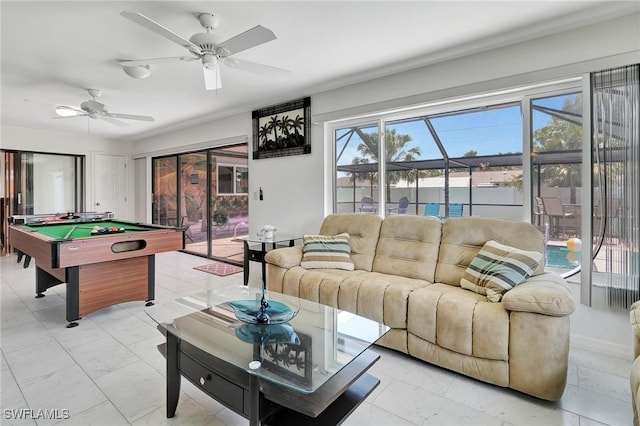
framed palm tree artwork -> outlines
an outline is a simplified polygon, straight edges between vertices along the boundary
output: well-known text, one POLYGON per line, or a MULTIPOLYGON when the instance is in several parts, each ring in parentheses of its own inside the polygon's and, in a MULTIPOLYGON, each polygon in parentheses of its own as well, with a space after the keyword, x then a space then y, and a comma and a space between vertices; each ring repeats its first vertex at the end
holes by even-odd
POLYGON ((312 379, 311 337, 296 331, 295 333, 298 338, 298 343, 280 343, 266 344, 264 348, 264 355, 262 361, 263 368, 296 383, 303 385, 310 384, 312 379))
POLYGON ((258 159, 307 154, 311 153, 310 132, 310 97, 306 97, 281 104, 263 108, 252 112, 253 138, 253 159, 258 159))

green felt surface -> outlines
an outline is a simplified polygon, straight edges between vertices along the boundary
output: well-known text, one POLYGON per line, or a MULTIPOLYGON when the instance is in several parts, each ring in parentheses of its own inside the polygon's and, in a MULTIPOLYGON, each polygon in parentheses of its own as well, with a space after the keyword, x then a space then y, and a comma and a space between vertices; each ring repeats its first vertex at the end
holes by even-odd
POLYGON ((31 225, 22 225, 22 228, 37 232, 52 238, 57 239, 70 238, 68 239, 79 238, 83 238, 106 235, 115 235, 113 234, 90 234, 94 226, 102 228, 122 227, 126 229, 124 233, 131 233, 153 229, 152 227, 147 227, 124 222, 110 221, 94 221, 83 223, 63 223, 55 224, 55 223, 31 225), (66 235, 76 226, 69 236, 66 235))

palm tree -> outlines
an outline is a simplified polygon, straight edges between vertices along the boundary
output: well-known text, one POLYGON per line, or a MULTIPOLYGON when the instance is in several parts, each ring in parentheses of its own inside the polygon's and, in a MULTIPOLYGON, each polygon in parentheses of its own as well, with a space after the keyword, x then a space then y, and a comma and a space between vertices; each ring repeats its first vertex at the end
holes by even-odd
MULTIPOLYGON (((582 149, 582 127, 565 120, 553 117, 550 123, 534 132, 534 150, 539 151, 555 151, 578 150, 582 149)), ((546 166, 541 169, 542 179, 550 185, 570 188, 570 204, 576 204, 576 191, 577 183, 581 181, 580 164, 563 164, 546 166)), ((563 105, 562 110, 572 112, 581 113, 582 107, 582 102, 581 97, 577 97, 574 103, 568 98, 563 105)))
MULTIPOLYGON (((398 135, 395 129, 387 129, 385 136, 385 163, 398 162, 415 161, 421 154, 421 150, 418 146, 407 149, 404 147, 413 139, 408 135, 398 135)), ((364 162, 368 163, 368 157, 377 161, 378 133, 371 133, 369 134, 364 134, 368 143, 363 142, 358 145, 357 149, 361 156, 354 158, 353 163, 360 164, 364 162)), ((397 183, 402 176, 410 183, 414 182, 417 177, 417 171, 413 170, 391 172, 387 172, 386 187, 386 196, 387 202, 391 202, 391 184, 397 183)))
POLYGON ((303 137, 298 130, 302 130, 304 123, 304 119, 300 115, 296 115, 295 119, 289 119, 288 127, 294 132, 295 138, 295 145, 300 146, 303 144, 303 137))
POLYGON ((266 123, 261 127, 260 127, 258 135, 261 142, 261 146, 265 149, 266 149, 268 138, 268 136, 270 132, 270 128, 268 123, 266 123))
POLYGON ((290 135, 288 123, 290 120, 288 116, 284 115, 278 122, 278 127, 282 133, 283 145, 286 147, 290 146, 290 135))
POLYGON ((270 133, 273 132, 274 137, 273 141, 273 145, 269 148, 273 149, 277 147, 278 147, 278 143, 279 137, 277 131, 280 126, 281 121, 278 116, 279 115, 275 115, 271 117, 270 118, 268 124, 270 133))

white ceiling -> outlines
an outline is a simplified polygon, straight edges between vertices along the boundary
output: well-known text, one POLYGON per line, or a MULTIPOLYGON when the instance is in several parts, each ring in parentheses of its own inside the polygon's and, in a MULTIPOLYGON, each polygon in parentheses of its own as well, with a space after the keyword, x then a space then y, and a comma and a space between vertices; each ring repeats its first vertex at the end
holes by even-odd
POLYGON ((2 1, 0 5, 2 36, 2 79, 1 84, 2 124, 91 134, 110 138, 137 139, 165 131, 263 107, 352 83, 487 49, 512 43, 622 15, 638 8, 638 2, 582 1, 408 1, 257 1, 236 1, 231 2, 157 1, 2 1), (140 12, 185 38, 203 30, 196 18, 201 12, 219 15, 218 39, 225 40, 257 25, 270 28, 278 39, 237 54, 237 58, 291 70, 290 79, 283 81, 222 67, 222 88, 216 92, 204 90, 201 67, 199 61, 155 64, 150 77, 142 80, 133 79, 124 73, 117 61, 189 55, 187 50, 120 16, 122 10, 140 12), (54 107, 23 100, 77 106, 89 98, 86 88, 99 88, 104 95, 97 100, 107 105, 110 112, 154 116, 155 122, 127 121, 129 127, 118 127, 104 121, 80 117, 54 120, 54 107))

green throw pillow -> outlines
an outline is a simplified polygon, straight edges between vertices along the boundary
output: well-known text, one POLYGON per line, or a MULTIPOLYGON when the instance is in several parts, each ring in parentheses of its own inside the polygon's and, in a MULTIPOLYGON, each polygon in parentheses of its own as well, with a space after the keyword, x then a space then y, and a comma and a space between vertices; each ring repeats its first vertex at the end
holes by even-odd
POLYGON ((354 265, 351 259, 351 251, 349 243, 349 234, 343 233, 334 236, 312 235, 304 235, 303 240, 303 255, 301 263, 302 267, 308 269, 324 268, 354 270, 354 265))
POLYGON ((469 265, 460 281, 461 287, 487 296, 490 302, 499 302, 504 294, 509 290, 525 281, 533 272, 543 258, 543 254, 539 252, 527 251, 504 245, 493 240, 489 240, 482 248, 469 265))

